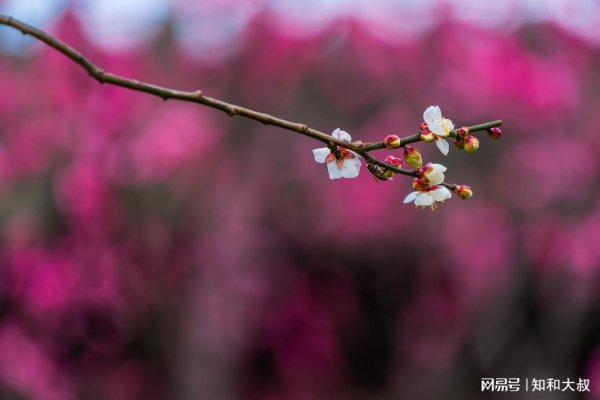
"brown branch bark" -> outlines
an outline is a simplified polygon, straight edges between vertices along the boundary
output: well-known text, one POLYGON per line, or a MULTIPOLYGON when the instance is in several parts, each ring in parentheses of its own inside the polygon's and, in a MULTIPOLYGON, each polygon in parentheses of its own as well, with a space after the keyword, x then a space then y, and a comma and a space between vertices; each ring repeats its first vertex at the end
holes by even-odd
MULTIPOLYGON (((78 51, 51 34, 8 16, 0 14, 0 24, 15 28, 24 34, 32 36, 58 51, 79 65, 101 84, 109 84, 157 96, 165 100, 172 99, 199 104, 222 111, 231 116, 240 116, 266 124, 278 127, 310 137, 324 143, 329 147, 341 146, 357 153, 363 157, 367 163, 371 163, 404 175, 414 177, 418 176, 417 171, 398 168, 373 158, 368 152, 385 148, 384 142, 363 143, 359 141, 347 142, 302 124, 285 120, 266 113, 260 112, 204 95, 201 90, 189 91, 182 91, 119 76, 103 70, 78 51)), ((498 120, 468 127, 471 133, 485 130, 502 125, 502 121, 498 120)), ((401 138, 401 146, 420 141, 419 133, 401 138)), ((450 137, 456 137, 456 129, 450 132, 450 137)))
POLYGON ((223 111, 230 116, 242 116, 269 125, 275 126, 299 133, 313 138, 329 145, 339 145, 358 151, 358 146, 336 138, 302 124, 289 121, 264 113, 256 111, 240 106, 228 103, 224 101, 206 96, 200 90, 192 91, 181 91, 119 76, 103 70, 78 51, 54 36, 46 32, 6 15, 0 15, 0 23, 12 27, 45 43, 65 55, 83 68, 95 79, 100 83, 104 83, 122 87, 146 93, 157 96, 165 100, 172 99, 200 104, 223 111))

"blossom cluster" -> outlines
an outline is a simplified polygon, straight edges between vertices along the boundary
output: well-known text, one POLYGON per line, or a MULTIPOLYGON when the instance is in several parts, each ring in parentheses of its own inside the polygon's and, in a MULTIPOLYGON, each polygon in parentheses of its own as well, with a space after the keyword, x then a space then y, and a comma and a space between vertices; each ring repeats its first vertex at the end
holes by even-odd
MULTIPOLYGON (((446 156, 450 147, 446 139, 450 137, 455 137, 454 146, 471 154, 479 149, 479 140, 471 134, 471 128, 463 127, 456 129, 453 122, 449 119, 444 117, 439 106, 430 106, 423 112, 423 120, 419 127, 419 134, 414 137, 401 138, 396 135, 387 135, 383 141, 374 148, 385 148, 390 150, 403 148, 403 160, 415 170, 401 170, 402 159, 390 155, 386 157, 383 163, 374 159, 364 150, 360 153, 341 145, 313 149, 314 158, 317 163, 326 163, 330 179, 349 178, 356 178, 359 174, 362 163, 361 159, 366 158, 368 171, 376 178, 383 181, 393 180, 393 176, 399 173, 414 177, 412 184, 414 191, 410 192, 404 199, 404 203, 414 203, 418 207, 429 207, 434 211, 437 207, 437 203, 451 198, 453 192, 463 199, 471 198, 473 193, 470 187, 466 185, 451 185, 444 183, 446 166, 436 163, 428 163, 423 166, 423 162, 421 154, 415 147, 408 144, 419 141, 427 143, 434 142, 441 153, 446 156)), ((338 128, 332 132, 332 137, 352 144, 351 134, 338 128)), ((502 132, 498 126, 487 128, 488 136, 493 139, 500 139, 502 132)))

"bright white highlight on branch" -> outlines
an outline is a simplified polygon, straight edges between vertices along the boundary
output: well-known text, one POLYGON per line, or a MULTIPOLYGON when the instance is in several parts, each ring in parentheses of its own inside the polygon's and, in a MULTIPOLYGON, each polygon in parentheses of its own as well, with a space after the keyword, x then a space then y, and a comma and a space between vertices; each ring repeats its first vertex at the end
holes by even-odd
MULTIPOLYGON (((336 154, 326 147, 313 150, 315 161, 319 163, 326 163, 330 179, 349 178, 354 178, 359 175, 361 163, 360 156, 356 153, 342 147, 338 146, 337 150, 338 156, 336 159, 336 154)), ((351 141, 351 137, 348 133, 338 128, 332 132, 332 136, 349 142, 351 141)))
POLYGON ((436 145, 443 155, 447 155, 449 150, 449 144, 444 138, 449 136, 450 131, 454 129, 454 126, 451 120, 443 117, 440 108, 437 106, 430 106, 424 111, 423 118, 427 124, 429 129, 435 136, 436 145))

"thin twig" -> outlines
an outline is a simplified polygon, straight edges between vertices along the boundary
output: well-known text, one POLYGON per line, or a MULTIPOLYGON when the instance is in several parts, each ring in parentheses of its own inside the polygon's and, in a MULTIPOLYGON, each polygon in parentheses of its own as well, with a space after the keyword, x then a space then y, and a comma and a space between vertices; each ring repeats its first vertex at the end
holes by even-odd
MULTIPOLYGON (((324 143, 335 151, 337 145, 354 151, 363 157, 367 163, 373 164, 397 173, 413 177, 419 177, 418 171, 402 169, 378 160, 371 156, 368 152, 385 148, 384 142, 363 143, 359 141, 348 142, 311 128, 304 124, 289 121, 264 113, 253 110, 204 95, 201 90, 191 91, 181 91, 123 77, 104 71, 78 51, 54 36, 44 31, 31 26, 12 17, 0 14, 0 23, 16 29, 34 37, 60 52, 79 65, 101 84, 110 84, 157 96, 164 100, 173 99, 200 104, 223 111, 230 116, 242 116, 266 124, 289 130, 315 139, 324 143)), ((497 127, 502 124, 501 119, 468 127, 470 133, 497 127)), ((420 141, 420 133, 401 138, 401 146, 420 141)), ((457 137, 457 129, 450 131, 449 137, 457 137)), ((455 185, 443 184, 450 189, 455 185)))
MULTIPOLYGON (((470 134, 471 133, 482 131, 486 131, 491 128, 498 127, 502 125, 502 120, 497 120, 488 122, 467 127, 470 134)), ((413 143, 420 141, 421 133, 417 133, 400 139, 400 146, 402 147, 408 144, 413 143)), ((369 151, 381 149, 385 148, 385 145, 383 141, 379 141, 381 142, 364 143, 364 151, 369 151)), ((457 129, 454 129, 449 132, 449 137, 457 137, 457 129)))
POLYGON ((54 36, 46 32, 6 15, 0 15, 0 23, 9 26, 34 37, 60 52, 78 64, 99 82, 123 87, 133 90, 143 92, 157 96, 164 100, 173 99, 200 104, 220 110, 231 116, 240 116, 255 120, 267 125, 273 125, 311 137, 329 145, 335 144, 359 151, 360 146, 337 138, 309 127, 304 124, 292 122, 267 114, 236 105, 217 99, 206 96, 199 90, 193 91, 180 91, 132 79, 125 78, 105 71, 91 61, 78 51, 54 36))

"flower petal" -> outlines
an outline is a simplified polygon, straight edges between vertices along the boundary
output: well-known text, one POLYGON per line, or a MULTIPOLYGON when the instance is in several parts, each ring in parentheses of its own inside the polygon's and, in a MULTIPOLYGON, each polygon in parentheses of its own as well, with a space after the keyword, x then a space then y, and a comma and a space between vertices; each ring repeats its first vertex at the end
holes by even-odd
POLYGON ((452 197, 450 190, 445 187, 442 186, 438 188, 431 191, 430 192, 431 195, 435 201, 443 201, 452 197))
MULTIPOLYGON (((440 108, 437 106, 429 106, 425 111, 423 115, 423 117, 424 121, 428 123, 428 125, 433 124, 438 125, 439 121, 442 119, 442 114, 440 108)), ((428 128, 433 131, 431 126, 428 128)))
POLYGON ((441 164, 437 163, 430 163, 428 164, 432 167, 433 171, 438 172, 446 172, 447 168, 441 164))
POLYGON ((442 137, 447 137, 448 135, 438 120, 437 122, 433 122, 428 124, 428 129, 432 132, 437 136, 442 137))
POLYGON ((454 129, 454 125, 452 121, 450 119, 444 118, 443 117, 441 124, 440 124, 446 133, 445 137, 446 136, 448 136, 449 132, 454 129))
POLYGON ((329 178, 333 180, 336 179, 342 178, 341 170, 337 167, 336 162, 329 162, 328 164, 327 162, 327 167, 329 175, 329 178))
POLYGON ((312 150, 314 155, 315 161, 319 163, 324 163, 327 157, 330 153, 330 149, 326 147, 322 148, 320 148, 312 150))
POLYGON ((413 191, 407 195, 403 201, 404 204, 410 203, 410 202, 414 201, 417 196, 420 192, 416 191, 413 191))
POLYGON ((351 135, 348 133, 344 131, 339 128, 337 128, 332 132, 332 136, 349 142, 351 141, 351 135))
POLYGON ((352 159, 345 159, 343 167, 341 171, 342 177, 347 178, 355 178, 359 175, 361 164, 361 160, 358 158, 354 158, 352 159))
POLYGON ((434 203, 434 199, 431 194, 429 192, 425 193, 421 193, 416 197, 415 201, 415 205, 418 206, 430 206, 434 203))
POLYGON ((436 145, 437 147, 443 155, 447 155, 449 151, 449 145, 447 141, 443 139, 439 138, 436 138, 436 145))
POLYGON ((444 173, 447 169, 443 165, 439 164, 428 163, 426 166, 426 170, 424 175, 427 180, 429 185, 437 185, 443 182, 445 178, 444 173))

